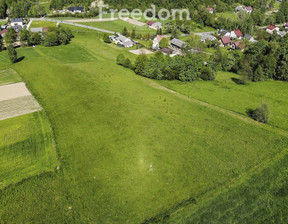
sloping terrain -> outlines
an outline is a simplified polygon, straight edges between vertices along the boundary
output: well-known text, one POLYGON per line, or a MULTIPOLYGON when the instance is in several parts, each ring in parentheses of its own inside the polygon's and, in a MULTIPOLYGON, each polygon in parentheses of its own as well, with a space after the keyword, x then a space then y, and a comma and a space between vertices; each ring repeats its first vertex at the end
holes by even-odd
MULTIPOLYGON (((29 55, 25 55, 25 49, 20 52, 26 58, 13 66, 27 84, 47 113, 53 129, 61 162, 61 170, 33 177, 17 185, 13 185, 2 190, 0 197, 0 220, 9 223, 29 222, 52 223, 137 223, 153 221, 153 217, 161 218, 186 207, 191 208, 193 212, 203 208, 202 214, 208 211, 210 201, 230 189, 238 192, 237 187, 265 169, 285 155, 288 144, 286 134, 279 134, 279 130, 267 125, 259 125, 255 122, 246 122, 249 118, 242 116, 230 116, 236 112, 223 112, 220 107, 209 106, 196 99, 187 100, 186 95, 170 91, 150 80, 135 75, 132 71, 116 65, 115 61, 117 54, 122 53, 134 60, 136 56, 121 48, 104 44, 100 35, 96 32, 75 28, 75 37, 70 45, 51 48, 38 47, 31 50, 40 56, 34 57, 29 47, 29 55), (69 61, 68 50, 74 59, 69 61), (79 55, 77 63, 73 55, 79 55), (87 58, 87 54, 80 53, 87 52, 91 57, 87 58), (58 55, 52 55, 54 50, 58 55)), ((228 217, 221 222, 229 222, 228 217)), ((189 209, 187 217, 191 214, 189 209)))

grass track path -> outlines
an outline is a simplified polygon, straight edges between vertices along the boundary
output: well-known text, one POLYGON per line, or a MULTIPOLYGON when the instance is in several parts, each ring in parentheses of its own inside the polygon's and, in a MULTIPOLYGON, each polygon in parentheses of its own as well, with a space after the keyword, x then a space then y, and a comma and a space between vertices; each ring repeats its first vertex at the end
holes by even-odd
POLYGON ((271 125, 261 123, 254 120, 250 118, 230 110, 214 105, 208 103, 188 96, 177 92, 173 90, 163 86, 155 82, 148 79, 142 79, 140 80, 146 83, 153 88, 168 92, 180 98, 188 101, 211 109, 226 115, 237 119, 249 124, 258 126, 268 131, 276 132, 276 133, 280 134, 280 135, 288 138, 288 132, 282 129, 270 126, 271 125))

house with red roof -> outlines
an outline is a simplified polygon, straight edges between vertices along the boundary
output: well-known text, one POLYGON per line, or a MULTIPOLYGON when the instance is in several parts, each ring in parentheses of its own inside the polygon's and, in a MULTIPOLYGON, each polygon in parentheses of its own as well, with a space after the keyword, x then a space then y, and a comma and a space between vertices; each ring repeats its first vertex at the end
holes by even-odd
POLYGON ((234 39, 232 38, 237 38, 241 39, 243 37, 243 33, 238 29, 233 31, 232 31, 230 35, 231 38, 234 39))
POLYGON ((288 30, 288 23, 287 21, 284 25, 285 29, 288 30))
POLYGON ((155 23, 152 21, 148 21, 147 24, 149 26, 151 26, 155 23))
POLYGON ((163 38, 167 38, 167 36, 165 35, 158 35, 154 38, 153 42, 152 49, 155 49, 156 50, 160 48, 160 45, 159 47, 160 42, 163 38))
POLYGON ((7 32, 7 30, 5 29, 3 29, 0 34, 3 38, 7 32))
POLYGON ((211 14, 215 13, 214 12, 214 8, 210 7, 206 8, 206 10, 211 14))
POLYGON ((266 28, 266 32, 270 34, 273 34, 274 31, 277 31, 278 33, 279 29, 276 25, 270 24, 272 25, 270 25, 266 28))
POLYGON ((220 46, 224 47, 229 46, 230 46, 231 42, 231 41, 230 37, 225 36, 221 38, 220 41, 220 46))
POLYGON ((249 6, 245 8, 245 11, 250 14, 251 13, 252 13, 253 8, 250 6, 249 6))
POLYGON ((245 46, 245 43, 241 40, 239 41, 235 41, 237 42, 232 43, 230 48, 234 50, 238 49, 243 50, 244 50, 245 46))

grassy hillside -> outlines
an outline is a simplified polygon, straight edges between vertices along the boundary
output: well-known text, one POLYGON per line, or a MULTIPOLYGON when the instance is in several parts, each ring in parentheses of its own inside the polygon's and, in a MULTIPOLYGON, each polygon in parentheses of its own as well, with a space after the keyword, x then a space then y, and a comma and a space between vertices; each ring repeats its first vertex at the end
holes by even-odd
POLYGON ((44 112, 34 112, 36 113, 20 116, 18 117, 0 121, 0 162, 1 166, 0 171, 0 189, 6 187, 10 184, 14 184, 22 180, 42 173, 46 171, 53 171, 57 165, 57 158, 52 140, 52 135, 50 127, 44 112))
POLYGON ((56 27, 56 23, 55 22, 43 21, 39 21, 35 20, 31 23, 30 28, 35 28, 44 27, 42 28, 47 27, 56 27))
MULTIPOLYGON (((0 189, 4 188, 11 184, 15 184, 24 179, 49 171, 53 171, 58 164, 55 146, 52 140, 52 131, 46 116, 44 112, 42 111, 5 120, 0 120, 0 189)), ((18 73, 11 68, 0 70, 0 86, 2 85, 21 82, 22 80, 18 73)), ((5 111, 6 108, 2 105, 0 112, 5 111)))
POLYGON ((196 209, 194 209, 192 205, 187 207, 181 211, 173 213, 170 218, 165 220, 166 223, 246 223, 253 223, 257 224, 268 223, 288 223, 288 214, 287 210, 288 202, 288 193, 287 189, 288 171, 288 159, 287 150, 285 153, 261 172, 253 175, 246 181, 240 184, 236 187, 221 194, 214 199, 196 209))
POLYGON ((131 71, 116 65, 115 61, 117 54, 122 53, 134 60, 135 56, 129 53, 127 49, 105 44, 97 32, 74 28, 75 37, 70 45, 51 48, 42 47, 21 49, 21 53, 26 59, 12 66, 23 78, 47 112, 52 125, 62 163, 60 171, 35 177, 15 186, 2 190, 0 198, 0 219, 8 223, 30 222, 51 223, 139 223, 187 202, 188 205, 204 203, 226 189, 231 189, 239 183, 247 180, 251 174, 257 173, 274 161, 288 146, 286 133, 282 134, 270 127, 263 126, 246 120, 240 116, 206 106, 183 95, 170 92, 153 81, 137 76, 131 71))
POLYGON ((288 110, 288 82, 273 81, 273 80, 255 83, 250 83, 247 85, 239 85, 231 80, 236 79, 240 77, 232 73, 218 72, 216 75, 216 81, 212 82, 200 82, 186 83, 175 81, 162 81, 161 84, 169 88, 186 95, 209 103, 215 105, 246 115, 247 109, 254 109, 263 102, 267 103, 270 107, 271 113, 271 118, 269 123, 273 126, 288 130, 287 110, 288 110))
POLYGON ((18 73, 12 69, 11 68, 7 68, 9 69, 0 70, 0 86, 2 85, 14 83, 21 82, 22 80, 18 73))

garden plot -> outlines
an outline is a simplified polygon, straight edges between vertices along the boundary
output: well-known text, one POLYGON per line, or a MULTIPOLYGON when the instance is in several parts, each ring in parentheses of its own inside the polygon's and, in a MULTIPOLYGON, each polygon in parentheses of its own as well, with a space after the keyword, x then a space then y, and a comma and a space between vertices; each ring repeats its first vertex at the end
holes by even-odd
POLYGON ((12 84, 8 85, 0 86, 0 120, 4 120, 10 118, 15 117, 26 114, 31 113, 42 110, 41 106, 38 103, 28 90, 25 85, 26 84, 22 82, 20 83, 12 84))

